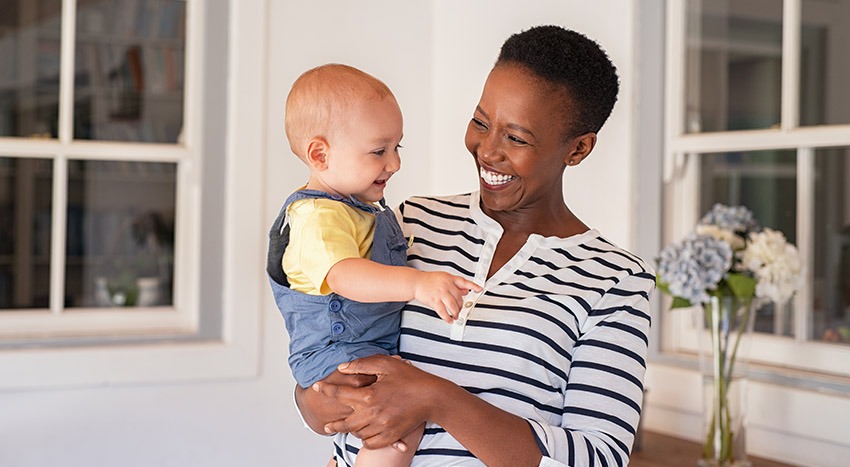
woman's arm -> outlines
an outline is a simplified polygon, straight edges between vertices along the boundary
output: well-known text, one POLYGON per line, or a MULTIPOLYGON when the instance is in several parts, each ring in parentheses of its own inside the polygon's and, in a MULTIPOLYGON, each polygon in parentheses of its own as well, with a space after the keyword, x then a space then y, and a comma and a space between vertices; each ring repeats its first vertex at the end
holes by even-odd
POLYGON ((625 465, 629 457, 641 410, 650 324, 649 295, 655 284, 655 276, 648 271, 622 279, 594 304, 573 351, 560 425, 549 425, 532 419, 532 426, 549 457, 567 465, 625 465))
POLYGON ((325 428, 326 433, 349 432, 363 440, 365 446, 375 448, 390 445, 425 421, 436 422, 484 463, 490 466, 538 466, 542 456, 528 422, 488 403, 450 382, 392 358, 372 356, 340 366, 342 373, 376 375, 376 383, 362 389, 320 382, 315 386, 324 396, 337 400, 339 404, 353 408, 353 412, 344 419, 328 423, 325 428))

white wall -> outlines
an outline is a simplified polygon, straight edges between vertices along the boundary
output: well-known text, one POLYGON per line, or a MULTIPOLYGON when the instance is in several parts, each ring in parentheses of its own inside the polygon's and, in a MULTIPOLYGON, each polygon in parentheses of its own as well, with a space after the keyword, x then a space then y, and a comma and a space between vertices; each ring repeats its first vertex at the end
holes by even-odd
MULTIPOLYGON (((228 186, 248 186, 259 193, 263 222, 243 224, 239 209, 254 210, 259 206, 240 206, 233 192, 228 192, 228 247, 235 248, 247 239, 261 238, 227 254, 257 268, 256 273, 230 274, 225 284, 226 326, 239 325, 241 303, 255 303, 257 293, 263 294, 263 321, 255 340, 262 353, 257 377, 230 381, 63 389, 0 393, 0 466, 30 467, 59 466, 236 466, 322 465, 331 450, 328 440, 305 431, 297 420, 291 399, 293 383, 286 365, 287 343, 284 327, 263 281, 264 251, 259 245, 282 200, 294 186, 305 181, 306 171, 289 152, 282 130, 283 103, 290 84, 303 69, 332 60, 352 64, 380 77, 395 91, 405 116, 403 167, 388 189, 388 199, 397 202, 412 194, 438 194, 474 190, 477 184, 475 169, 463 145, 463 132, 499 46, 509 34, 536 24, 556 23, 587 33, 605 47, 620 70, 622 85, 620 100, 590 159, 567 174, 568 201, 578 215, 619 244, 631 248, 632 153, 634 52, 630 46, 634 20, 633 1, 527 0, 521 3, 505 0, 399 2, 394 0, 332 1, 236 0, 234 37, 252 36, 267 26, 265 43, 239 45, 235 53, 249 56, 267 46, 268 60, 261 64, 243 60, 231 75, 238 97, 232 101, 231 129, 242 128, 230 143, 228 186), (243 21, 245 17, 267 9, 267 23, 243 21), (251 156, 258 150, 266 155, 257 164, 251 156)), ((198 365, 217 365, 217 361, 198 361, 198 365)))

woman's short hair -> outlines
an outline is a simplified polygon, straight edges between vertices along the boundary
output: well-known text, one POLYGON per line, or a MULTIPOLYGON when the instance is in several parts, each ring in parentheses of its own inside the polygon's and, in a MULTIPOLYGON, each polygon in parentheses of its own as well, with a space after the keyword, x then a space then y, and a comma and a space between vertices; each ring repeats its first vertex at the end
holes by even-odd
POLYGON ((521 65, 545 80, 564 87, 568 90, 577 107, 575 114, 565 115, 571 123, 569 138, 590 132, 597 133, 610 115, 617 98, 619 81, 615 67, 605 52, 596 42, 577 32, 553 25, 545 25, 531 28, 510 36, 502 46, 496 65, 511 63, 521 65))

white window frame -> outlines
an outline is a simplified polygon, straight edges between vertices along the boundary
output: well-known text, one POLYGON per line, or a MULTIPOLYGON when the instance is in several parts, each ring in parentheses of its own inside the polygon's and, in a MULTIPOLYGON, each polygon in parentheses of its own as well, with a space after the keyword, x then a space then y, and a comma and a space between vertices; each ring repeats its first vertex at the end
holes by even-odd
POLYGON ((0 154, 27 157, 52 157, 54 166, 50 310, 3 311, 0 315, 0 339, 21 336, 66 336, 66 340, 39 347, 24 345, 0 349, 0 390, 12 390, 89 385, 190 381, 258 376, 261 314, 264 285, 263 238, 255 235, 262 222, 262 165, 264 133, 265 53, 266 1, 220 2, 214 7, 201 0, 187 0, 187 34, 184 145, 138 144, 72 141, 73 63, 75 0, 63 1, 62 26, 59 139, 50 141, 35 141, 18 138, 0 138, 0 154), (178 163, 177 202, 178 227, 175 233, 175 283, 173 307, 142 309, 76 309, 65 313, 60 299, 64 280, 65 178, 67 159, 164 161, 178 163), (205 290, 200 266, 202 137, 200 124, 204 109, 204 45, 207 8, 227 8, 228 21, 227 138, 223 215, 223 289, 205 290), (173 337, 198 335, 201 294, 216 294, 215 301, 221 304, 221 333, 214 338, 180 340, 173 337), (125 338, 141 334, 166 338, 133 341, 125 338), (68 337, 82 333, 87 337, 82 341, 68 337))
MULTIPOLYGON (((831 147, 850 147, 850 125, 799 126, 799 81, 801 22, 801 0, 783 0, 782 88, 781 125, 776 129, 734 131, 687 134, 684 127, 685 73, 687 9, 685 0, 667 1, 666 77, 665 116, 665 143, 663 167, 665 190, 665 219, 664 244, 679 239, 692 229, 702 214, 698 211, 699 154, 735 151, 753 151, 773 149, 795 149, 797 156, 797 246, 806 264, 804 286, 794 299, 795 310, 808 310, 812 300, 814 260, 813 256, 814 154, 816 149, 831 147)), ((794 378, 800 371, 850 377, 850 347, 807 340, 810 328, 810 313, 797 312, 794 319, 795 337, 785 337, 756 332, 751 351, 751 361, 765 365, 771 373, 794 378)), ((696 352, 697 335, 692 314, 683 310, 675 312, 665 312, 665 325, 662 331, 662 348, 667 352, 692 354, 696 352)), ((666 296, 664 309, 670 308, 666 296)))

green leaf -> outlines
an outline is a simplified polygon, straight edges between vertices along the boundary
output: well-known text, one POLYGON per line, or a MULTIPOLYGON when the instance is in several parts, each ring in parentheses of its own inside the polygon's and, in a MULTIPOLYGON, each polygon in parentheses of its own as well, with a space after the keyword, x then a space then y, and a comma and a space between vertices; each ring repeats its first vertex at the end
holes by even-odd
POLYGON ((656 277, 656 285, 657 289, 661 292, 672 296, 673 300, 671 305, 671 309, 681 308, 685 308, 693 306, 690 301, 684 298, 672 295, 667 284, 661 281, 659 277, 656 277))
POLYGON ((726 276, 725 280, 735 297, 744 301, 750 301, 754 297, 756 286, 756 280, 748 275, 737 273, 730 273, 726 276))
POLYGON ((693 306, 690 301, 684 298, 680 297, 675 297, 674 295, 673 300, 671 305, 671 309, 692 307, 693 306))

